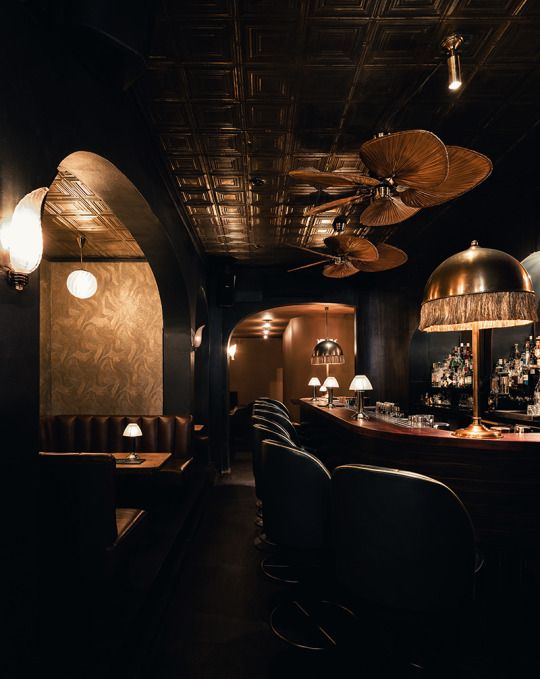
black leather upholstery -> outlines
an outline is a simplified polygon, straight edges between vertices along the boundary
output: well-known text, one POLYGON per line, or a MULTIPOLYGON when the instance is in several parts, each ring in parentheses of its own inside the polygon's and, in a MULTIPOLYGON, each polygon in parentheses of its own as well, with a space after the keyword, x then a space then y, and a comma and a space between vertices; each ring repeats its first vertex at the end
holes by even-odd
POLYGON ((282 429, 278 426, 268 421, 268 427, 261 423, 254 423, 253 428, 253 449, 252 453, 253 471, 255 482, 255 491, 257 498, 262 499, 262 472, 261 468, 262 460, 262 443, 264 439, 277 441, 288 446, 293 445, 288 436, 278 430, 282 429))
POLYGON ((319 460, 310 454, 295 447, 284 445, 276 441, 264 440, 262 444, 262 494, 265 530, 269 538, 280 546, 300 550, 323 550, 329 545, 330 477, 329 472, 319 460))
POLYGON ((40 531, 43 546, 47 551, 47 557, 71 565, 86 575, 101 577, 107 574, 137 536, 146 513, 141 509, 115 508, 115 462, 113 456, 108 454, 74 453, 39 453, 40 484, 40 531))
POLYGON ((290 417, 290 413, 285 404, 278 400, 267 397, 259 397, 255 402, 261 402, 273 405, 279 409, 287 415, 287 417, 290 417))
POLYGON ((355 596, 381 606, 418 612, 456 609, 472 601, 475 559, 474 531, 467 511, 457 496, 445 485, 428 477, 403 471, 359 465, 345 465, 335 469, 332 478, 332 491, 334 511, 333 529, 337 560, 337 574, 340 581, 355 596))
POLYGON ((295 445, 300 446, 301 444, 298 434, 294 426, 288 417, 277 410, 272 408, 254 405, 253 410, 253 416, 261 416, 278 424, 286 431, 295 445))
POLYGON ((266 416, 261 414, 262 415, 252 415, 252 426, 255 424, 261 424, 271 428, 287 438, 293 446, 294 444, 287 430, 279 423, 267 418, 266 416))
POLYGON ((143 434, 138 443, 138 451, 143 452, 171 452, 174 458, 183 459, 191 455, 192 415, 144 416, 54 415, 41 417, 40 450, 47 452, 121 452, 130 450, 130 441, 123 437, 125 426, 130 422, 138 423, 143 434))

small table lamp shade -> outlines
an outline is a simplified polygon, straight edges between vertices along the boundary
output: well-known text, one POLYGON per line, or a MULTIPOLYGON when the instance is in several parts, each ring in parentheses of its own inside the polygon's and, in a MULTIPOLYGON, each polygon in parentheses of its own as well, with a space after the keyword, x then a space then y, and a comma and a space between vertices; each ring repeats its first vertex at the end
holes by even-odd
POLYGON ((125 428, 123 434, 124 438, 125 437, 133 438, 142 436, 142 432, 138 424, 134 423, 129 423, 125 428))
POLYGON ((369 419, 364 411, 363 402, 363 391, 374 389, 366 375, 355 375, 348 389, 356 392, 356 410, 353 419, 369 419))
POLYGON ((137 423, 130 423, 124 428, 123 436, 129 438, 131 441, 131 451, 127 458, 121 462, 125 464, 139 464, 143 462, 143 458, 140 458, 136 451, 136 442, 138 437, 142 437, 142 431, 137 423))
POLYGON ((332 376, 328 376, 325 380, 322 387, 326 387, 328 394, 328 403, 326 407, 331 408, 335 407, 333 403, 333 389, 339 387, 339 384, 336 378, 332 376))
POLYGON ((308 386, 311 386, 313 390, 313 395, 311 400, 314 401, 316 400, 316 388, 321 385, 319 378, 315 377, 311 377, 308 383, 308 386))
POLYGON ((351 391, 361 391, 372 390, 373 388, 369 380, 366 375, 356 375, 351 382, 349 389, 351 391))

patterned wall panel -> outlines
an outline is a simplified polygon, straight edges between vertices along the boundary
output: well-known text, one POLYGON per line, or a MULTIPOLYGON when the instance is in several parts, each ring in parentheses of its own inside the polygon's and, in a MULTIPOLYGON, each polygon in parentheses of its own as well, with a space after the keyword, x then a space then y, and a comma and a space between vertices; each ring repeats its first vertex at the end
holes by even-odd
POLYGON ((42 321, 41 364, 41 389, 42 413, 55 414, 67 413, 84 414, 162 414, 162 312, 158 290, 149 265, 144 262, 111 262, 89 263, 87 267, 98 279, 98 292, 90 300, 79 300, 70 295, 66 287, 66 276, 76 267, 73 263, 53 262, 44 265, 49 271, 42 277, 41 314, 42 321))

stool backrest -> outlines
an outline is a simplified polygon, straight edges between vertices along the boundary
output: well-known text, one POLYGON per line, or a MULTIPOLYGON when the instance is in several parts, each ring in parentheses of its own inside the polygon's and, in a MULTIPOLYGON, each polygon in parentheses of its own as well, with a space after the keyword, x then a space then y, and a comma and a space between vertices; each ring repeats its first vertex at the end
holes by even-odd
POLYGON ((264 487, 262 475, 262 443, 264 439, 277 441, 285 445, 289 446, 293 445, 291 440, 285 433, 281 431, 279 425, 275 426, 269 421, 267 426, 263 423, 256 422, 253 426, 253 453, 252 457, 253 471, 255 482, 256 497, 264 501, 264 487))
POLYGON ((293 446, 270 440, 262 440, 262 474, 264 481, 263 499, 265 531, 270 539, 281 546, 302 549, 325 549, 329 544, 330 494, 330 474, 324 465, 314 456, 293 446))
POLYGON ((405 471, 359 465, 345 465, 335 469, 332 476, 333 524, 337 562, 337 575, 340 582, 356 596, 382 606, 413 611, 446 610, 458 608, 471 601, 473 593, 475 550, 474 530, 467 511, 455 493, 443 484, 431 478, 405 471))
POLYGON ((289 411, 285 404, 278 400, 267 397, 260 397, 255 402, 261 402, 271 404, 277 407, 281 410, 288 416, 290 416, 289 411))
POLYGON ((296 446, 300 446, 299 438, 295 428, 289 418, 280 412, 271 409, 258 407, 254 407, 253 412, 253 416, 261 416, 280 425, 288 434, 291 439, 296 446))

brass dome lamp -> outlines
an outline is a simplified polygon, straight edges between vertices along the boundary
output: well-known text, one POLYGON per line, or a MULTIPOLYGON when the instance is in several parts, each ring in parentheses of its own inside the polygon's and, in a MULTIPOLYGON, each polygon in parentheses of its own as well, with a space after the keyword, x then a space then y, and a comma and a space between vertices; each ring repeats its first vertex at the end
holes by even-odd
POLYGON ((311 356, 311 364, 314 365, 343 364, 345 360, 342 349, 337 340, 328 338, 328 305, 325 308, 325 339, 318 339, 311 356))
POLYGON ((480 247, 477 241, 472 241, 471 247, 448 258, 433 271, 425 287, 421 311, 419 329, 428 332, 460 331, 470 329, 472 333, 473 383, 473 422, 467 427, 453 432, 454 436, 480 439, 499 438, 501 434, 482 425, 479 410, 479 332, 484 329, 525 325, 537 320, 537 302, 530 276, 520 263, 510 255, 499 250, 480 247))

